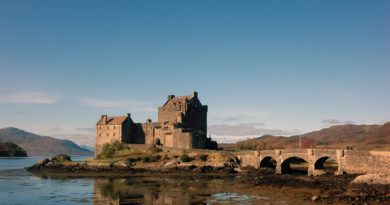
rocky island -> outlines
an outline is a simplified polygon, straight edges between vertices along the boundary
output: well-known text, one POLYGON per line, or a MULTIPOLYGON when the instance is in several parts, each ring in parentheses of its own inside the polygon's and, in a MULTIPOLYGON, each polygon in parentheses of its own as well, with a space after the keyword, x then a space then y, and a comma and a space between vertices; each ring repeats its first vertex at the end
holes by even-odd
POLYGON ((228 151, 219 149, 217 143, 207 136, 207 115, 208 107, 200 102, 197 91, 193 95, 181 96, 168 95, 166 102, 158 110, 158 121, 154 122, 150 119, 142 123, 135 123, 129 114, 121 116, 112 116, 102 115, 96 124, 96 134, 95 157, 79 162, 72 161, 70 157, 65 155, 60 155, 51 159, 41 160, 26 170, 38 175, 48 177, 107 177, 112 178, 157 177, 192 178, 216 178, 229 179, 233 178, 241 184, 249 185, 248 192, 266 190, 276 190, 288 195, 310 201, 322 201, 333 204, 351 202, 377 204, 390 203, 390 166, 390 153, 375 151, 357 151, 349 149, 333 149, 326 147, 319 149, 288 149, 274 148, 266 150, 259 146, 253 146, 254 150, 245 150, 234 147, 228 151))
POLYGON ((27 155, 26 151, 21 148, 17 145, 11 142, 6 142, 4 143, 0 143, 0 157, 27 157, 27 155))
POLYGON ((27 169, 38 176, 49 177, 102 177, 117 178, 130 177, 145 178, 149 177, 172 178, 187 178, 202 179, 207 178, 233 179, 250 188, 248 190, 281 190, 286 195, 293 197, 298 197, 303 200, 336 204, 347 204, 352 201, 358 203, 381 204, 390 202, 390 176, 385 174, 375 174, 363 175, 353 174, 312 176, 298 175, 280 175, 270 168, 257 168, 244 165, 234 154, 225 151, 199 150, 193 149, 189 150, 171 149, 156 147, 152 148, 140 147, 118 143, 103 146, 101 154, 97 157, 78 162, 72 161, 70 157, 65 155, 60 155, 51 159, 42 160, 27 169))

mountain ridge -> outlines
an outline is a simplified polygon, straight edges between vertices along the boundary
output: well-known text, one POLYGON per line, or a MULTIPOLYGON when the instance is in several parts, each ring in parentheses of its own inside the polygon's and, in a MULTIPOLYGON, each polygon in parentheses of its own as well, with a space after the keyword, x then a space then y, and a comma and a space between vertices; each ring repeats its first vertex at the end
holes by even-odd
POLYGON ((29 156, 52 156, 60 154, 75 155, 92 155, 94 154, 90 151, 81 147, 72 141, 63 139, 59 139, 47 136, 43 136, 31 133, 21 129, 13 127, 8 127, 0 129, 0 142, 12 142, 16 144, 26 151, 29 156))
POLYGON ((390 150, 390 121, 381 125, 353 125, 355 124, 339 125, 333 126, 316 131, 309 132, 301 135, 296 135, 288 137, 284 136, 263 135, 263 136, 245 140, 230 144, 225 144, 221 146, 227 149, 237 148, 244 149, 292 149, 300 147, 300 137, 301 139, 301 148, 338 148, 342 149, 348 147, 359 150, 390 150))

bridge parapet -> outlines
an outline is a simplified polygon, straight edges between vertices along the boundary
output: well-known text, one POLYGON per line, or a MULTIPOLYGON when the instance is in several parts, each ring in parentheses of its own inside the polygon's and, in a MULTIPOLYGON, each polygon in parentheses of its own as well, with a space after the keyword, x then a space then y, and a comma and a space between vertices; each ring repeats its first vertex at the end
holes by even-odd
POLYGON ((292 154, 297 153, 301 154, 303 153, 307 153, 307 150, 309 149, 281 149, 281 153, 284 154, 292 154))
POLYGON ((261 150, 260 153, 262 155, 272 154, 270 155, 275 154, 275 150, 261 150))

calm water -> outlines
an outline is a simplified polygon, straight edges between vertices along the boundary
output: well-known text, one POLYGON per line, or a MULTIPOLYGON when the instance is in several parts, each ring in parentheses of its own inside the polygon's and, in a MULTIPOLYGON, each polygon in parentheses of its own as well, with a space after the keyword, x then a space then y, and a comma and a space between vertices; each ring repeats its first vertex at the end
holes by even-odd
MULTIPOLYGON (((93 204, 97 205, 110 204, 166 204, 171 205, 175 204, 179 205, 194 204, 273 204, 277 205, 286 204, 302 204, 302 202, 292 200, 280 195, 255 190, 249 185, 239 183, 237 179, 220 179, 190 178, 186 177, 180 178, 133 178, 119 179, 97 178, 84 178, 58 179, 37 177, 25 171, 23 168, 32 164, 41 158, 32 158, 0 158, 0 204, 93 204)), ((75 160, 79 160, 83 158, 72 158, 75 160)))

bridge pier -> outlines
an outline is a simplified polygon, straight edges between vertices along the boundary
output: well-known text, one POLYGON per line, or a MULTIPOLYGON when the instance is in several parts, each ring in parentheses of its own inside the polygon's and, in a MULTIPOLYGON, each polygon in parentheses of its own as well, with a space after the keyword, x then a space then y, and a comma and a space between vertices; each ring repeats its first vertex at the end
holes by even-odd
POLYGON ((344 166, 345 162, 344 157, 345 156, 344 151, 343 149, 340 149, 336 150, 336 153, 337 159, 336 159, 338 163, 338 168, 336 172, 335 171, 335 175, 342 175, 344 172, 344 166))

